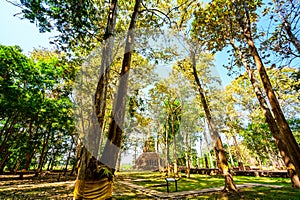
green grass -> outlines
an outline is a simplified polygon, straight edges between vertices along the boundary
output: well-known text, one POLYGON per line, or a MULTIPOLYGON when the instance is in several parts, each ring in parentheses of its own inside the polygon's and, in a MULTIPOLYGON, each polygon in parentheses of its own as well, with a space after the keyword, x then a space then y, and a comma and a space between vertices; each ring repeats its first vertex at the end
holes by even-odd
MULTIPOLYGON (((119 176, 129 179, 132 183, 156 190, 162 192, 166 192, 166 186, 163 185, 166 183, 164 174, 157 172, 127 172, 125 173, 119 173, 119 176)), ((192 173, 191 178, 181 178, 178 182, 178 191, 201 190, 199 189, 209 188, 220 187, 224 186, 224 178, 221 176, 213 176, 193 174, 192 173)), ((290 178, 281 178, 261 177, 239 176, 233 176, 235 184, 254 183, 266 184, 271 185, 277 185, 291 188, 290 178)), ((275 191, 280 190, 286 191, 287 188, 282 189, 278 189, 266 188, 270 190, 269 193, 272 193, 275 189, 275 191)), ((174 183, 170 183, 170 191, 174 191, 174 183)), ((250 193, 254 191, 248 188, 244 190, 249 190, 250 193)), ((294 192, 292 189, 292 193, 294 192)))
POLYGON ((239 194, 235 193, 222 193, 224 192, 209 193, 196 197, 186 197, 186 199, 211 199, 238 200, 242 199, 249 200, 299 200, 300 196, 299 189, 297 189, 289 187, 280 188, 258 187, 253 187, 249 188, 244 188, 240 189, 239 194))
POLYGON ((236 184, 251 183, 256 183, 265 184, 274 185, 287 186, 291 186, 291 182, 290 178, 280 178, 264 177, 260 177, 242 176, 235 176, 233 177, 236 184))

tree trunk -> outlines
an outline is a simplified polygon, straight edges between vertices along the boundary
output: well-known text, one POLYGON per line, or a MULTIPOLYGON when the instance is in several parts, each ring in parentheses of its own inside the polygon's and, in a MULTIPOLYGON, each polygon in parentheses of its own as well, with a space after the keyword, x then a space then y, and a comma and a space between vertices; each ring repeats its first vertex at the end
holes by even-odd
POLYGON ((65 167, 63 176, 65 176, 67 172, 70 158, 71 158, 71 155, 74 143, 75 143, 73 138, 72 137, 71 147, 70 145, 68 156, 67 158, 65 167))
POLYGON ((192 59, 193 76, 194 76, 196 84, 197 84, 200 97, 202 105, 203 108, 210 128, 211 128, 212 132, 212 139, 214 142, 214 150, 216 155, 218 168, 223 174, 225 178, 225 184, 224 191, 238 191, 237 187, 236 186, 230 173, 229 172, 227 159, 225 153, 224 149, 223 151, 223 146, 221 138, 218 132, 217 133, 217 128, 212 118, 210 110, 201 84, 197 74, 195 53, 193 53, 195 52, 191 53, 192 59))
POLYGON ((169 138, 168 134, 168 130, 167 126, 168 127, 166 123, 165 138, 165 152, 166 150, 165 154, 165 158, 166 172, 166 176, 170 175, 170 171, 169 156, 169 145, 168 136, 169 138))
POLYGON ((283 22, 283 26, 291 42, 297 50, 298 54, 300 54, 300 43, 296 36, 293 34, 290 23, 285 20, 283 22))
POLYGON ((0 162, 0 175, 3 174, 4 169, 6 161, 7 161, 9 156, 11 153, 9 150, 6 150, 6 152, 1 161, 0 162))
POLYGON ((172 112, 171 126, 173 127, 171 127, 173 135, 173 147, 174 145, 173 150, 174 166, 174 177, 178 177, 178 170, 177 159, 177 155, 176 140, 176 135, 174 125, 174 117, 172 112))
POLYGON ((17 117, 15 117, 12 121, 10 125, 9 126, 8 130, 3 133, 5 134, 1 134, 3 135, 1 136, 5 138, 2 140, 2 144, 0 146, 0 154, 2 153, 5 148, 7 143, 12 135, 13 135, 14 131, 13 126, 14 128, 14 126, 17 122, 17 117))
MULTIPOLYGON (((103 199, 111 198, 112 194, 112 179, 114 172, 118 153, 120 149, 122 137, 122 127, 125 111, 125 105, 129 71, 131 62, 132 49, 132 45, 134 41, 134 30, 139 9, 142 0, 136 0, 126 40, 125 52, 122 65, 121 76, 117 92, 115 104, 113 107, 113 111, 111 117, 108 134, 108 138, 99 163, 88 151, 85 147, 84 147, 78 176, 76 182, 74 193, 74 199, 96 198, 103 199)), ((107 87, 107 82, 101 82, 102 86, 98 88, 102 91, 96 93, 95 98, 95 105, 99 126, 102 127, 104 119, 104 115, 106 106, 102 97, 106 95, 106 90, 102 88, 107 87)), ((116 16, 117 0, 111 1, 111 7, 109 15, 107 33, 111 36, 114 32, 116 16)), ((112 51, 110 51, 110 54, 106 55, 105 49, 103 52, 103 56, 109 56, 111 61, 112 56, 112 51)), ((109 50, 112 50, 113 45, 113 39, 110 37, 111 41, 109 50)))
MULTIPOLYGON (((208 168, 209 168, 209 165, 207 155, 204 156, 205 162, 205 167, 208 168)), ((210 153, 209 152, 209 154, 210 154, 210 153)))
POLYGON ((299 175, 295 170, 295 167, 291 160, 287 149, 281 138, 283 134, 282 134, 280 129, 279 128, 280 125, 277 122, 274 118, 264 97, 261 89, 258 82, 255 77, 254 72, 250 67, 247 62, 246 58, 244 56, 235 45, 233 41, 231 41, 231 44, 235 51, 239 56, 247 72, 255 93, 260 104, 260 106, 264 114, 267 123, 278 147, 283 160, 285 164, 288 169, 288 172, 291 179, 292 185, 295 187, 300 188, 300 184, 299 175))
POLYGON ((236 158, 237 156, 239 170, 245 170, 242 160, 241 154, 237 141, 234 131, 232 134, 233 141, 235 146, 236 152, 236 158))
POLYGON ((25 157, 26 155, 26 162, 24 167, 23 170, 27 171, 29 169, 32 159, 35 154, 35 150, 30 151, 32 152, 26 154, 25 157))
MULTIPOLYGON (((209 158, 210 166, 209 165, 207 156, 205 156, 205 167, 207 168, 212 167, 210 168, 214 168, 214 166, 212 156, 210 152, 209 145, 210 145, 208 139, 208 135, 206 129, 207 126, 205 125, 207 124, 205 118, 204 120, 204 129, 203 133, 205 141, 207 145, 208 153, 209 158)), ((208 128, 208 132, 210 131, 208 128)))
POLYGON ((231 163, 231 167, 235 167, 235 166, 232 155, 230 149, 228 136, 226 134, 226 141, 228 150, 229 156, 231 163))
POLYGON ((162 168, 161 163, 160 155, 159 148, 159 135, 157 132, 156 137, 156 152, 158 156, 158 161, 157 159, 158 165, 158 169, 160 172, 162 168))
POLYGON ((118 154, 117 162, 116 167, 116 171, 119 172, 120 172, 121 162, 121 157, 122 151, 120 150, 118 154))
POLYGON ((127 89, 128 84, 129 72, 131 65, 132 50, 134 41, 134 34, 136 23, 137 18, 139 11, 140 5, 142 0, 136 0, 135 3, 134 10, 131 17, 131 21, 129 27, 126 40, 124 57, 123 60, 121 74, 120 72, 121 79, 120 79, 115 102, 111 116, 111 118, 108 135, 108 139, 105 146, 100 162, 104 164, 110 168, 114 172, 115 167, 118 153, 120 149, 122 137, 122 132, 123 134, 122 128, 124 120, 126 99, 127 89))
POLYGON ((202 147, 202 138, 200 138, 199 148, 200 152, 200 155, 197 161, 198 163, 197 162, 198 168, 201 168, 201 164, 202 166, 201 161, 203 156, 202 147))
MULTIPOLYGON (((40 157, 39 162, 38 169, 36 171, 35 175, 36 177, 40 174, 38 173, 41 173, 44 163, 47 151, 46 151, 48 144, 50 136, 50 134, 51 130, 48 130, 50 131, 45 133, 44 141, 40 157)), ((50 124, 51 126, 51 123, 50 124)))
MULTIPOLYGON (((100 197, 104 199, 111 197, 112 189, 112 181, 110 176, 101 178, 100 170, 97 174, 96 172, 97 164, 99 164, 94 157, 90 154, 86 148, 86 146, 81 146, 79 168, 74 190, 74 199, 77 200, 88 198, 100 197), (92 191, 94 190, 99 192, 102 190, 103 194, 97 194, 96 196, 92 196, 92 191), (93 172, 97 176, 93 177, 93 172)), ((99 125, 101 128, 103 125, 105 115, 107 90, 110 67, 112 61, 112 57, 115 37, 115 29, 118 5, 118 0, 111 0, 106 29, 104 37, 104 43, 102 51, 101 60, 100 73, 100 78, 98 82, 96 91, 95 96, 95 110, 99 125)), ((99 135, 94 135, 94 140, 100 140, 101 136, 99 135)), ((92 138, 88 134, 87 138, 92 138)), ((90 146, 88 143, 84 145, 90 146)), ((103 173, 104 167, 101 172, 103 173)))
POLYGON ((253 57, 255 61, 258 70, 268 98, 269 100, 270 105, 279 129, 281 134, 279 138, 283 143, 286 147, 289 156, 294 164, 296 172, 297 172, 298 176, 300 175, 300 149, 297 143, 287 122, 280 107, 279 103, 273 89, 265 69, 260 58, 252 40, 251 39, 248 43, 251 48, 253 57))
POLYGON ((14 175, 16 175, 19 168, 21 164, 21 162, 22 161, 18 160, 17 161, 15 164, 13 169, 14 175))
POLYGON ((52 166, 53 158, 53 154, 52 154, 48 162, 47 171, 51 170, 50 169, 51 164, 52 166))
MULTIPOLYGON (((244 31, 244 35, 247 41, 248 46, 260 76, 262 83, 270 104, 272 112, 278 128, 280 132, 280 134, 278 138, 279 142, 282 142, 285 150, 287 150, 287 154, 294 165, 295 169, 290 169, 295 171, 299 178, 300 175, 300 149, 298 145, 286 120, 274 91, 263 63, 255 45, 254 41, 251 34, 251 23, 248 9, 245 2, 243 6, 245 11, 247 23, 245 25, 241 19, 240 24, 244 31)), ((300 188, 300 187, 296 185, 294 186, 300 188)))
POLYGON ((186 172, 187 178, 190 178, 190 160, 189 151, 188 136, 187 132, 185 130, 184 137, 184 141, 185 145, 184 143, 185 148, 185 152, 186 168, 186 172))

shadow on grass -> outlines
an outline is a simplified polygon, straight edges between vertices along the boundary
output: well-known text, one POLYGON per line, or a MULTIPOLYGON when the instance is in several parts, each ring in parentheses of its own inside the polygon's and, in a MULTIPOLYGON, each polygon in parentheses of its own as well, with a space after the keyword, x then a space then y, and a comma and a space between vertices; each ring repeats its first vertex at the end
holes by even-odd
POLYGON ((5 200, 14 199, 64 199, 73 199, 72 195, 74 188, 73 186, 51 186, 47 187, 43 187, 35 188, 37 187, 25 188, 10 188, 9 190, 1 191, 0 192, 0 199, 7 199, 5 200))
POLYGON ((186 197, 186 199, 209 199, 213 200, 217 199, 226 200, 238 200, 242 199, 247 200, 298 200, 300 199, 300 195, 299 190, 294 188, 288 187, 280 188, 258 187, 254 187, 250 188, 244 188, 240 189, 239 194, 235 193, 222 193, 224 192, 209 193, 196 197, 186 197))

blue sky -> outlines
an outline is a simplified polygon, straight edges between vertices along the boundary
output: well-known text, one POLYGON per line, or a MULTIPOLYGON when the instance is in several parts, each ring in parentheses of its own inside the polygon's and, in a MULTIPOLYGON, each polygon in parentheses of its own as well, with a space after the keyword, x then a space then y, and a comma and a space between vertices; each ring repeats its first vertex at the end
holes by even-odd
POLYGON ((3 45, 10 45, 8 46, 16 45, 20 46, 26 54, 31 51, 35 48, 44 47, 51 48, 49 42, 49 38, 54 35, 50 33, 45 33, 41 34, 35 24, 28 22, 30 21, 25 19, 23 20, 19 19, 19 17, 14 17, 13 15, 20 12, 20 8, 16 7, 4 0, 0 0, 0 25, 1 29, 0 34, 0 43, 3 45))

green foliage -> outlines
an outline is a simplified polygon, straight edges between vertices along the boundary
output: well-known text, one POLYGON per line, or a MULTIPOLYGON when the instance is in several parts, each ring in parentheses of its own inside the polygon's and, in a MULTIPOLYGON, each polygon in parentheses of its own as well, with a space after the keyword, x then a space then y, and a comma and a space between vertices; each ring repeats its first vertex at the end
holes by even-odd
POLYGON ((105 36, 105 20, 107 17, 107 9, 109 5, 107 2, 101 1, 79 1, 81 2, 70 0, 65 1, 49 0, 21 0, 20 5, 23 9, 23 16, 31 22, 37 24, 41 32, 48 32, 54 30, 58 31, 60 34, 55 40, 56 44, 65 51, 73 50, 77 50, 80 48, 89 51, 98 43, 102 41, 105 36))
POLYGON ((70 97, 74 78, 76 73, 76 66, 56 53, 44 50, 35 50, 30 58, 23 55, 19 47, 12 47, 0 45, 0 60, 1 66, 0 83, 1 87, 0 92, 0 105, 1 109, 0 116, 1 121, 0 150, 1 157, 9 152, 9 156, 6 161, 6 168, 15 168, 14 170, 25 167, 27 169, 33 162, 33 156, 45 157, 38 162, 45 162, 47 156, 51 157, 60 155, 61 160, 63 154, 70 145, 70 137, 74 132, 74 123, 72 113, 72 108, 73 104, 70 97))
POLYGON ((243 141, 250 151, 253 157, 258 157, 262 161, 264 165, 268 165, 271 163, 268 163, 270 158, 268 153, 269 153, 274 156, 276 156, 278 151, 275 143, 271 133, 269 130, 268 125, 264 123, 264 124, 257 123, 255 124, 249 124, 246 129, 240 132, 240 135, 243 136, 243 141))

